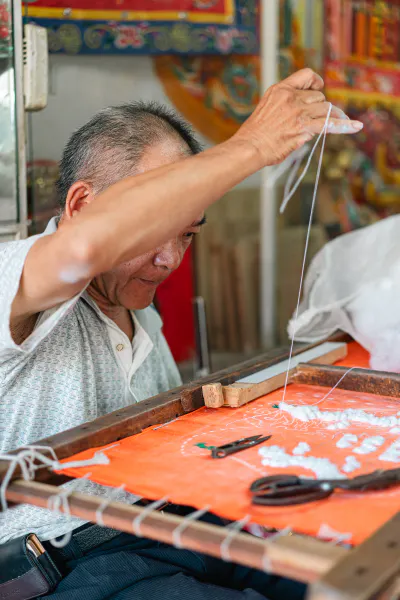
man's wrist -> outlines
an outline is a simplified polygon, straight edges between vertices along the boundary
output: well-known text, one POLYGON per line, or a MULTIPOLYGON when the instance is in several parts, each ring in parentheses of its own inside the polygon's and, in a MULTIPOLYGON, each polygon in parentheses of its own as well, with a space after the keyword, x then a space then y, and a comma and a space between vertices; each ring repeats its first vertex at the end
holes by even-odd
POLYGON ((235 146, 235 150, 240 153, 241 160, 244 161, 249 170, 249 175, 256 172, 265 167, 273 163, 273 157, 270 162, 266 161, 266 156, 260 149, 258 144, 254 141, 238 133, 233 136, 226 143, 231 147, 235 146))

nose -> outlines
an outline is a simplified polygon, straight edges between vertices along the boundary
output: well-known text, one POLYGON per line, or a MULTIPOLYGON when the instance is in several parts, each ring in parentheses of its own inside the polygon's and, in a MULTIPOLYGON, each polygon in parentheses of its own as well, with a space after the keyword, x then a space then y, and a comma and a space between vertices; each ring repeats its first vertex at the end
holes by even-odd
POLYGON ((158 248, 156 253, 154 257, 154 265, 157 266, 163 267, 172 271, 176 269, 180 265, 183 255, 183 251, 179 242, 177 239, 174 239, 169 241, 159 248, 158 248))

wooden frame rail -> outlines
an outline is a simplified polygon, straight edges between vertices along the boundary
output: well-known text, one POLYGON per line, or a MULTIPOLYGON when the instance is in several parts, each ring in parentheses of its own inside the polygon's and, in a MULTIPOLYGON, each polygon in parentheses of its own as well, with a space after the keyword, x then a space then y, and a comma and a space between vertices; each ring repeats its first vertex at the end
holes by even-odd
POLYGON ((341 367, 321 365, 304 364, 300 364, 293 373, 290 379, 290 383, 306 384, 331 388, 335 386, 342 389, 391 397, 400 399, 400 375, 396 373, 381 372, 368 369, 359 369, 355 368, 350 371, 348 367, 341 367))
MULTIPOLYGON (((264 540, 242 533, 236 533, 230 541, 228 549, 230 561, 294 579, 309 584, 309 600, 330 600, 334 597, 340 600, 369 600, 377 598, 395 600, 400 597, 400 512, 356 549, 348 549, 309 537, 292 534, 264 540)), ((144 513, 145 508, 111 501, 102 511, 102 521, 105 526, 129 533, 137 533, 134 524, 136 518, 141 517, 140 534, 145 537, 174 545, 174 531, 185 522, 183 517, 154 511, 144 513)), ((229 533, 228 528, 195 521, 186 522, 180 537, 181 546, 187 549, 208 554, 220 558, 222 554, 222 546, 229 533)), ((7 500, 16 504, 27 503, 44 508, 48 507, 50 502, 60 491, 57 487, 41 483, 16 480, 11 483, 6 492, 7 500)), ((68 513, 73 516, 96 523, 98 510, 103 503, 103 499, 74 492, 68 496, 68 513)), ((59 510, 64 513, 64 506, 59 510)))
MULTIPOLYGON (((232 561, 254 568, 263 570, 267 564, 276 574, 297 579, 306 583, 313 582, 326 573, 347 553, 346 549, 319 541, 313 538, 294 535, 283 536, 269 542, 244 533, 238 533, 232 538, 228 551, 232 561)), ((201 522, 188 522, 180 536, 184 548, 221 558, 221 546, 230 530, 226 528, 201 522)), ((14 504, 27 503, 44 508, 48 507, 49 500, 59 492, 57 487, 36 482, 27 482, 18 479, 7 488, 7 499, 14 504)), ((153 511, 145 516, 140 525, 140 532, 146 537, 173 545, 173 534, 177 527, 183 522, 184 518, 170 514, 153 511)), ((135 518, 143 514, 144 508, 134 505, 112 502, 102 510, 102 519, 105 526, 129 533, 134 533, 133 522, 135 518)), ((67 497, 71 515, 96 523, 96 512, 105 499, 73 492, 67 497)))

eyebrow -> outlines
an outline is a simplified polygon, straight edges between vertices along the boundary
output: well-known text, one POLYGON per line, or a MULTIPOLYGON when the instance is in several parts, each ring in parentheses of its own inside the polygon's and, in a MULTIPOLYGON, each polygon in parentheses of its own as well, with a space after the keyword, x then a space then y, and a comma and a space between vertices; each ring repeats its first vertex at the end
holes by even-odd
POLYGON ((193 227, 198 227, 204 225, 207 221, 206 216, 205 216, 200 220, 198 221, 193 223, 192 226, 193 227))

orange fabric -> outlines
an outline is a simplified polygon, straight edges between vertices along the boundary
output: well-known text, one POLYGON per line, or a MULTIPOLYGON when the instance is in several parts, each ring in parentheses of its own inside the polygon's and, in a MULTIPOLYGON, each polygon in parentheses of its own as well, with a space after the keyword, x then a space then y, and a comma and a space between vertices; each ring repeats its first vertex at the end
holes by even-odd
MULTIPOLYGON (((399 465, 377 459, 399 436, 388 432, 387 428, 354 424, 346 430, 328 431, 327 424, 319 421, 304 423, 273 407, 282 397, 282 389, 238 409, 211 409, 203 408, 160 427, 152 427, 140 434, 124 439, 106 451, 111 465, 65 470, 68 475, 80 477, 90 470, 90 479, 99 483, 114 486, 126 485, 126 489, 136 494, 152 499, 168 496, 171 502, 201 508, 209 505, 212 511, 225 518, 236 521, 250 514, 252 522, 270 527, 281 528, 289 526, 294 530, 316 536, 323 524, 341 533, 352 533, 351 543, 359 543, 397 512, 400 505, 400 489, 369 494, 338 492, 328 499, 316 503, 280 508, 254 507, 250 503, 249 485, 257 478, 268 474, 287 472, 314 476, 312 471, 296 467, 277 469, 263 466, 258 446, 220 460, 211 459, 209 450, 201 448, 195 444, 218 445, 256 434, 272 434, 272 439, 266 444, 281 446, 290 454, 300 441, 309 443, 311 456, 329 458, 340 470, 352 449, 337 449, 336 442, 345 433, 357 434, 359 446, 364 437, 378 435, 385 436, 385 444, 375 452, 363 455, 353 454, 363 467, 352 472, 350 476, 380 468, 393 468, 399 465)), ((336 389, 323 404, 323 410, 338 410, 346 408, 361 408, 379 416, 396 415, 400 409, 400 400, 336 389)), ((315 404, 327 393, 327 389, 300 385, 289 385, 285 401, 291 404, 315 404)), ((368 354, 352 344, 346 363, 368 366, 368 354)), ((73 460, 90 458, 96 449, 92 449, 74 456, 73 460)))

